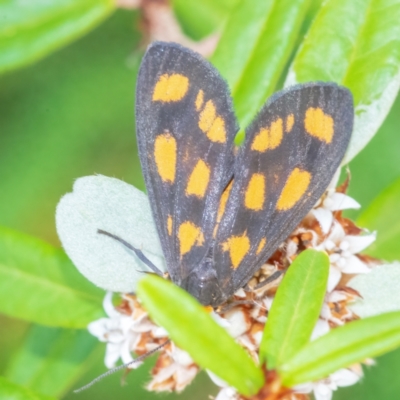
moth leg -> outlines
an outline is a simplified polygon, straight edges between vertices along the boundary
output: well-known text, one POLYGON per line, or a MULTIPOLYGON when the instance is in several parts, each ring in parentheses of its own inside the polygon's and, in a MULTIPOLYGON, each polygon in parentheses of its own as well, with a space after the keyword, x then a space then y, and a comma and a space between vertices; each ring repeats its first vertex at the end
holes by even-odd
POLYGON ((254 305, 254 301, 252 300, 238 300, 240 301, 235 301, 226 305, 223 307, 218 307, 217 310, 220 313, 225 313, 229 311, 233 308, 237 306, 244 305, 250 305, 250 306, 254 305))
POLYGON ((284 271, 282 270, 277 270, 271 275, 266 279, 262 281, 253 287, 250 287, 247 283, 243 288, 246 292, 255 291, 259 290, 260 289, 269 284, 274 283, 280 279, 284 271))
POLYGON ((114 239, 122 244, 129 249, 133 251, 139 259, 153 271, 153 272, 162 277, 164 277, 164 273, 155 266, 144 254, 141 250, 134 247, 123 239, 115 235, 103 230, 99 229, 98 228, 97 232, 104 235, 108 236, 114 239))

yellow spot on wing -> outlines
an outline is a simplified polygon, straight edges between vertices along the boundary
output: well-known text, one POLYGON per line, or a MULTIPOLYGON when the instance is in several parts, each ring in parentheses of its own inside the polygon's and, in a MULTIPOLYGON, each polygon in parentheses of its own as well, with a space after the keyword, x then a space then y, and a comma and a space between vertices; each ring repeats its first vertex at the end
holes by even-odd
POLYGON ((253 210, 258 211, 262 210, 264 204, 266 187, 264 175, 258 173, 254 173, 251 177, 246 190, 245 195, 245 206, 249 209, 253 210))
POLYGON ((175 179, 177 152, 176 140, 170 133, 166 133, 157 136, 155 140, 154 149, 154 156, 158 172, 163 182, 168 182, 173 183, 175 179))
POLYGON ((203 104, 204 100, 204 94, 203 90, 199 90, 199 91, 196 98, 195 102, 195 106, 197 111, 201 111, 200 110, 203 104))
POLYGON ((168 215, 167 222, 167 227, 168 233, 171 237, 172 233, 172 229, 173 221, 171 215, 168 215))
POLYGON ((211 127, 207 133, 207 137, 213 142, 225 143, 226 139, 226 135, 225 124, 224 120, 220 117, 219 116, 215 118, 211 127))
POLYGON ((164 74, 161 75, 154 88, 152 100, 155 101, 169 102, 173 102, 180 101, 186 94, 188 90, 189 83, 189 79, 185 76, 180 74, 164 74))
POLYGON ((250 248, 250 241, 245 232, 242 236, 231 236, 227 241, 222 244, 223 251, 229 251, 231 262, 234 269, 238 267, 245 256, 248 252, 250 248))
POLYGON ((263 152, 269 149, 274 149, 279 146, 282 140, 283 136, 283 120, 279 117, 277 120, 273 121, 269 127, 262 128, 254 138, 253 143, 252 141, 251 149, 256 151, 263 152))
POLYGON ((325 114, 321 108, 315 108, 311 107, 307 109, 305 116, 304 123, 307 133, 329 144, 332 140, 334 132, 334 120, 329 114, 325 114))
POLYGON ((217 217, 217 222, 220 222, 224 213, 229 196, 233 185, 233 180, 231 180, 231 181, 225 189, 222 194, 220 200, 217 217))
POLYGON ((218 226, 220 222, 225 211, 226 206, 233 184, 233 178, 223 192, 221 196, 218 209, 216 225, 215 225, 213 233, 213 237, 215 237, 218 229, 218 226))
POLYGON ((276 206, 277 209, 282 211, 287 210, 291 208, 299 201, 306 191, 310 183, 311 179, 311 174, 307 171, 296 168, 291 172, 286 182, 276 206))
POLYGON ((204 242, 204 237, 202 232, 200 228, 193 223, 189 221, 184 221, 180 226, 178 232, 178 237, 180 245, 180 252, 181 256, 182 256, 190 251, 194 245, 201 246, 204 242))
POLYGON ((214 104, 212 100, 208 100, 204 108, 201 112, 199 118, 199 127, 203 132, 207 132, 211 127, 213 122, 216 117, 216 110, 214 104))
POLYGON ((210 178, 210 169, 208 165, 204 161, 200 159, 195 166, 189 178, 188 183, 186 189, 186 195, 194 195, 200 198, 203 198, 206 192, 210 178))
POLYGON ((257 255, 262 251, 265 246, 266 242, 266 238, 262 238, 260 242, 259 243, 256 253, 257 255))
POLYGON ((199 127, 207 136, 212 142, 226 143, 226 137, 225 122, 221 117, 217 115, 216 109, 213 100, 208 100, 204 108, 201 112, 199 116, 199 127))
POLYGON ((291 114, 286 117, 285 126, 285 132, 288 133, 292 130, 293 126, 295 121, 294 114, 291 114))

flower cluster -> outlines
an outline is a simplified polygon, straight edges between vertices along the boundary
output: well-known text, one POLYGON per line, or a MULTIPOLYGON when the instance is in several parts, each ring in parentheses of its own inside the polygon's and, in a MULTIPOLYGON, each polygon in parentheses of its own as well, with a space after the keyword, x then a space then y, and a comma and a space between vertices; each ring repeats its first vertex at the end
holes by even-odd
MULTIPOLYGON (((345 194, 348 182, 336 189, 337 175, 324 195, 304 220, 261 269, 257 272, 244 289, 240 289, 229 301, 212 312, 213 317, 222 326, 243 346, 256 361, 265 323, 278 286, 285 271, 300 252, 307 248, 322 250, 328 253, 331 265, 325 301, 313 333, 312 340, 327 333, 330 329, 358 318, 347 306, 361 295, 347 283, 354 275, 368 273, 376 261, 358 254, 375 240, 375 233, 366 233, 352 222, 342 216, 342 210, 359 207, 357 202, 345 194)), ((120 358, 124 364, 132 360, 132 352, 141 356, 167 340, 167 332, 153 323, 134 295, 124 295, 122 302, 117 308, 112 305, 112 293, 108 293, 104 301, 104 308, 108 316, 90 324, 88 330, 102 341, 107 342, 105 365, 110 369, 120 358)), ((182 391, 195 377, 199 369, 190 356, 172 343, 168 343, 161 352, 152 372, 152 378, 146 387, 153 391, 182 391)), ((341 386, 348 386, 357 382, 362 375, 362 367, 358 364, 350 368, 337 371, 321 381, 300 385, 282 397, 287 400, 296 400, 307 399, 312 391, 317 400, 329 400, 332 396, 332 392, 341 386)), ((215 400, 237 400, 242 399, 239 394, 213 374, 209 373, 210 377, 221 389, 215 400)), ((140 363, 131 365, 137 367, 140 363)))

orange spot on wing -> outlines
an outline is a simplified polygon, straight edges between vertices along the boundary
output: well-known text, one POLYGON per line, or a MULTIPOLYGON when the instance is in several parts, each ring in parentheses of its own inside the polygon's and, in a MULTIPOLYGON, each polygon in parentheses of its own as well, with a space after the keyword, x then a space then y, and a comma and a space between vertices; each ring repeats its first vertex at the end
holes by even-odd
POLYGON ((189 84, 189 80, 186 76, 179 74, 164 74, 161 75, 154 88, 152 100, 154 101, 171 102, 176 102, 182 100, 186 94, 188 90, 189 84))
POLYGON ((227 241, 222 244, 223 251, 229 251, 231 262, 234 269, 238 267, 245 256, 248 252, 250 248, 250 241, 245 232, 242 236, 231 236, 227 241))
POLYGON ((216 117, 207 133, 207 137, 213 142, 225 143, 224 142, 226 141, 226 137, 225 122, 224 121, 220 116, 216 117))
POLYGON ((194 195, 200 198, 203 198, 206 192, 210 178, 210 169, 208 165, 204 161, 200 159, 195 166, 189 178, 186 189, 186 195, 194 195))
POLYGON ((216 111, 215 106, 212 100, 208 100, 204 108, 201 112, 199 116, 199 124, 198 122, 199 127, 203 132, 207 132, 211 127, 213 122, 216 117, 216 111))
POLYGON ((302 197, 305 193, 310 183, 311 179, 311 174, 307 171, 296 168, 291 172, 286 182, 276 206, 277 209, 281 211, 287 210, 293 207, 302 197))
POLYGON ((167 222, 167 229, 168 233, 171 237, 172 234, 172 230, 173 222, 171 215, 168 215, 167 222))
POLYGON ((257 134, 254 138, 250 149, 257 151, 264 152, 269 149, 274 149, 279 146, 282 140, 283 136, 283 121, 280 117, 277 120, 273 121, 269 127, 262 128, 257 134))
POLYGON ((245 192, 245 206, 249 209, 256 211, 262 210, 263 208, 265 197, 266 188, 265 179, 264 175, 258 173, 254 173, 251 177, 245 192))
POLYGON ((195 102, 195 106, 197 111, 201 111, 200 110, 203 104, 204 100, 204 94, 203 90, 199 90, 199 91, 196 98, 195 102))
POLYGON ((285 132, 288 133, 292 130, 293 126, 295 121, 294 114, 291 114, 286 117, 285 126, 285 132))
POLYGON ((175 138, 169 133, 165 133, 157 136, 155 140, 154 147, 154 157, 158 172, 163 182, 168 182, 173 183, 175 179, 176 166, 177 152, 177 147, 175 138))
POLYGON ((220 222, 224 213, 229 196, 233 185, 233 180, 230 181, 230 182, 223 192, 221 196, 218 211, 217 218, 217 222, 220 222))
POLYGON ((216 224, 213 233, 213 237, 215 237, 218 229, 218 226, 220 222, 225 211, 226 206, 233 184, 233 178, 223 192, 221 196, 218 209, 217 218, 216 224))
POLYGON ((213 101, 211 100, 206 102, 204 109, 200 112, 198 125, 201 130, 205 133, 210 140, 214 142, 225 143, 226 141, 226 134, 225 123, 223 119, 217 114, 215 106, 213 101))
POLYGON ((305 116, 304 125, 307 133, 329 144, 332 140, 334 133, 334 120, 329 114, 325 114, 321 108, 315 108, 311 107, 307 109, 305 116))
POLYGON ((178 237, 180 245, 180 255, 182 256, 190 251, 194 245, 201 246, 204 242, 204 237, 200 227, 197 226, 193 223, 189 221, 184 221, 180 226, 178 232, 178 237))
POLYGON ((263 250, 266 244, 266 238, 262 238, 261 241, 260 241, 257 249, 256 252, 257 255, 263 250))

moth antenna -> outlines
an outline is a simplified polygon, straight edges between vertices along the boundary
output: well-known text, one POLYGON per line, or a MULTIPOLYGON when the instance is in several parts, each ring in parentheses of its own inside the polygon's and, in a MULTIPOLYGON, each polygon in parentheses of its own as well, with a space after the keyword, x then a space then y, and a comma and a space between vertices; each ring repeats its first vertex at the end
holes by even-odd
POLYGON ((155 266, 144 254, 141 250, 136 248, 126 241, 118 236, 115 235, 109 232, 103 230, 98 228, 97 232, 106 236, 110 237, 119 242, 129 249, 132 250, 141 261, 150 268, 153 272, 162 277, 164 276, 164 273, 155 266))
POLYGON ((169 339, 163 343, 152 350, 151 350, 144 354, 129 362, 111 369, 101 375, 97 377, 87 384, 78 389, 74 390, 73 393, 78 393, 83 391, 87 389, 103 379, 104 378, 122 369, 124 369, 130 366, 131 365, 141 361, 145 359, 153 354, 169 343, 170 343, 171 339, 169 339))

